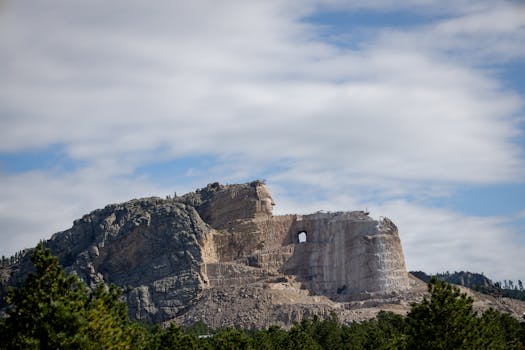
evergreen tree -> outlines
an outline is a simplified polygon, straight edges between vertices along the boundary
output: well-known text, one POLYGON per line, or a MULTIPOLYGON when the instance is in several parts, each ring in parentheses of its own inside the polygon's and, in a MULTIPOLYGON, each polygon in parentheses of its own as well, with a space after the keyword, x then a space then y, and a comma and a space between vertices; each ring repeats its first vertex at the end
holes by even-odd
POLYGON ((178 326, 173 323, 160 335, 160 344, 158 348, 160 350, 178 349, 183 350, 187 350, 200 349, 197 338, 196 337, 186 333, 178 326))
POLYGON ((103 349, 131 349, 134 334, 127 318, 125 304, 119 301, 120 293, 115 287, 106 288, 103 284, 90 293, 84 283, 75 275, 67 275, 59 264, 58 259, 52 255, 49 249, 44 249, 40 243, 30 257, 36 271, 30 274, 22 287, 18 289, 10 289, 6 299, 10 306, 7 312, 8 317, 4 320, 0 334, 1 347, 7 349, 103 349))
POLYGON ((411 349, 470 349, 475 348, 476 341, 479 336, 476 316, 473 310, 473 299, 463 293, 457 288, 443 281, 432 278, 428 285, 430 294, 430 298, 425 297, 420 304, 413 305, 407 317, 408 329, 408 347, 411 349))
POLYGON ((521 323, 509 315, 491 309, 478 316, 473 309, 473 300, 457 288, 434 278, 428 283, 430 296, 423 299, 421 303, 413 305, 407 317, 381 311, 375 319, 343 325, 334 314, 323 320, 318 317, 303 320, 288 331, 274 325, 265 330, 249 332, 235 329, 225 329, 215 332, 202 322, 198 322, 188 329, 184 329, 174 324, 164 330, 159 326, 147 327, 138 323, 129 322, 125 303, 121 301, 121 293, 118 288, 101 284, 91 291, 74 275, 66 275, 55 257, 40 244, 34 251, 31 258, 35 271, 31 273, 22 288, 9 290, 7 301, 10 305, 7 310, 8 317, 0 319, 0 349, 248 349, 428 349, 506 349, 525 350, 525 319, 521 323), (215 334, 205 338, 197 337, 204 334, 215 334))
POLYGON ((220 331, 210 338, 208 338, 203 343, 200 348, 212 349, 217 350, 250 350, 254 349, 253 339, 242 330, 228 328, 220 331))
POLYGON ((479 329, 480 333, 480 338, 478 344, 484 348, 497 349, 525 349, 520 340, 520 335, 521 327, 520 322, 511 316, 497 311, 493 309, 489 309, 483 313, 479 321, 480 323, 479 329))
POLYGON ((406 329, 404 317, 390 312, 380 311, 375 319, 361 322, 354 322, 347 326, 342 326, 344 349, 369 349, 373 350, 382 349, 404 349, 406 341, 405 330, 406 329))
POLYGON ((313 338, 311 335, 311 320, 303 320, 300 325, 296 325, 292 327, 288 333, 290 338, 289 349, 315 350, 322 349, 313 338))
POLYGON ((317 315, 313 318, 312 336, 317 343, 324 349, 339 349, 343 348, 342 333, 342 329, 340 321, 335 313, 331 313, 329 317, 321 321, 317 315))
POLYGON ((291 344, 288 332, 279 327, 274 325, 265 330, 259 331, 254 335, 254 343, 257 349, 265 350, 282 349, 291 349, 291 344))

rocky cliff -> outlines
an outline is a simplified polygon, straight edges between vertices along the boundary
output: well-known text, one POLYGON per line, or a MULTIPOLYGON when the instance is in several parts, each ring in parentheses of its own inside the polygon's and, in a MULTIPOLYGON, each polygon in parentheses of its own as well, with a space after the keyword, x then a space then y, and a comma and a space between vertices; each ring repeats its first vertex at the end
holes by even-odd
MULTIPOLYGON (((286 326, 306 316, 338 313, 342 319, 362 319, 370 317, 381 308, 404 312, 412 299, 424 293, 424 286, 407 275, 401 244, 396 226, 389 219, 375 220, 363 211, 272 216, 273 200, 266 186, 260 180, 251 183, 225 186, 215 183, 197 191, 175 198, 146 198, 106 206, 75 221, 72 228, 55 234, 45 242, 68 272, 76 273, 91 286, 101 282, 115 284, 123 288, 131 318, 155 322, 176 321, 182 323, 190 323, 201 320, 215 327, 231 325, 258 327, 276 323, 286 326)), ((19 285, 30 270, 29 253, 0 268, 0 293, 4 295, 8 285, 19 285)))

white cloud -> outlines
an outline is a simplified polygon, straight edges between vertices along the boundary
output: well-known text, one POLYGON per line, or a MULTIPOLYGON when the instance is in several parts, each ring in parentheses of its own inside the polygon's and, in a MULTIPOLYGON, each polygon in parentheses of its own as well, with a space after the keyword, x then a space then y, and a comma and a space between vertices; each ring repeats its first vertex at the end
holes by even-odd
POLYGON ((406 11, 420 15, 428 16, 430 21, 431 16, 437 15, 442 16, 446 15, 453 16, 467 15, 472 13, 487 12, 499 7, 517 5, 519 1, 507 1, 481 0, 477 1, 473 0, 405 0, 401 2, 394 0, 321 0, 319 1, 310 1, 316 5, 318 9, 331 10, 345 10, 349 11, 372 10, 379 12, 406 11))
POLYGON ((337 193, 330 193, 325 200, 312 199, 311 194, 305 193, 294 199, 287 198, 282 189, 271 187, 276 206, 276 214, 293 213, 310 213, 320 210, 336 211, 341 210, 369 210, 373 218, 377 219, 383 215, 392 219, 398 227, 408 270, 421 270, 427 273, 436 273, 448 271, 468 271, 482 273, 495 280, 524 278, 525 262, 521 258, 525 242, 525 238, 511 225, 512 217, 492 217, 470 216, 445 209, 430 207, 401 200, 392 200, 380 204, 361 201, 341 188, 337 193))
POLYGON ((467 216, 447 210, 416 205, 401 200, 384 204, 378 209, 394 218, 400 232, 408 268, 412 270, 422 270, 428 273, 434 273, 448 271, 462 271, 483 272, 490 278, 497 280, 522 278, 525 270, 525 263, 521 257, 525 243, 525 238, 510 223, 510 217, 491 217, 467 216))
POLYGON ((71 227, 72 221, 92 210, 103 207, 108 204, 128 200, 135 197, 169 194, 171 192, 159 188, 139 178, 130 179, 117 176, 113 177, 106 173, 102 174, 96 169, 84 169, 71 173, 62 175, 54 173, 47 173, 38 171, 12 175, 0 173, 0 199, 0 232, 2 232, 2 243, 0 254, 7 255, 14 254, 17 250, 34 246, 41 239, 48 238, 54 233, 71 227))
POLYGON ((525 48, 520 44, 525 36, 525 5, 506 1, 502 2, 488 1, 478 8, 474 8, 468 11, 458 11, 449 18, 429 24, 417 30, 393 31, 379 33, 381 44, 388 46, 392 43, 397 49, 403 48, 409 50, 417 49, 430 55, 453 61, 454 59, 467 65, 486 67, 493 63, 504 63, 514 60, 525 58, 525 48))
MULTIPOLYGON (((376 47, 359 52, 342 51, 308 40, 312 29, 296 22, 296 18, 266 5, 259 9, 230 3, 218 9, 209 4, 201 8, 197 5, 167 7, 154 26, 150 19, 132 8, 120 18, 104 17, 106 6, 89 8, 83 16, 94 20, 69 22, 79 15, 77 10, 64 3, 44 30, 50 34, 35 48, 29 41, 39 22, 30 26, 12 20, 10 35, 23 41, 7 41, 14 46, 12 57, 4 58, 12 78, 4 80, 0 96, 4 112, 14 117, 2 119, 2 150, 13 150, 64 143, 71 157, 94 162, 102 158, 128 157, 137 153, 153 153, 161 147, 172 150, 174 156, 194 153, 239 154, 264 159, 265 154, 295 159, 300 163, 317 163, 322 169, 352 163, 340 170, 405 179, 488 182, 517 178, 522 170, 517 148, 508 141, 516 131, 513 115, 521 106, 521 98, 501 89, 497 82, 480 72, 412 50, 397 50, 392 42, 387 48, 376 47), (101 33, 109 25, 115 26, 107 33, 101 33)), ((39 9, 23 9, 25 14, 39 9)), ((40 19, 41 15, 33 14, 28 17, 40 19)))
MULTIPOLYGON (((386 10, 395 8, 399 2, 311 2, 306 6, 288 2, 224 1, 219 7, 214 1, 124 2, 76 2, 34 3, 19 1, 8 3, 0 16, 0 43, 6 55, 0 55, 0 152, 14 152, 60 144, 69 157, 87 166, 70 174, 39 173, 1 176, 0 220, 10 232, 31 232, 31 237, 60 228, 82 213, 102 204, 140 195, 163 194, 164 189, 151 184, 151 179, 133 177, 134 170, 154 161, 204 155, 216 156, 224 162, 197 178, 204 180, 220 179, 232 182, 268 171, 290 209, 295 205, 285 191, 293 182, 313 192, 327 193, 331 200, 302 203, 300 209, 337 209, 337 204, 349 209, 362 203, 392 203, 409 195, 416 198, 449 195, 458 184, 486 184, 523 179, 523 153, 513 140, 518 134, 519 111, 523 108, 523 97, 507 89, 490 72, 470 63, 471 58, 496 62, 523 57, 523 18, 512 11, 522 8, 490 1, 474 2, 405 2, 404 8, 441 15, 430 24, 401 31, 374 29, 375 36, 359 49, 343 49, 321 42, 314 26, 300 20, 315 8, 331 6, 352 10, 365 7, 386 10), (40 198, 27 208, 29 195, 40 198), (43 214, 57 208, 52 217, 43 214), (29 208, 35 215, 22 214, 29 208)), ((432 226, 442 212, 403 204, 404 210, 386 214, 398 222, 417 212, 428 219, 427 244, 444 230, 479 228, 468 219, 447 212, 446 226, 432 226)), ((14 249, 21 240, 15 239, 1 249, 14 249)), ((487 219, 493 233, 498 223, 487 219)), ((509 243, 515 238, 502 233, 509 243)))
POLYGON ((522 28, 525 26, 525 8, 520 6, 513 6, 502 2, 501 5, 490 11, 483 11, 469 14, 465 16, 444 21, 436 26, 437 31, 450 35, 454 35, 466 33, 475 34, 490 35, 513 32, 522 28))

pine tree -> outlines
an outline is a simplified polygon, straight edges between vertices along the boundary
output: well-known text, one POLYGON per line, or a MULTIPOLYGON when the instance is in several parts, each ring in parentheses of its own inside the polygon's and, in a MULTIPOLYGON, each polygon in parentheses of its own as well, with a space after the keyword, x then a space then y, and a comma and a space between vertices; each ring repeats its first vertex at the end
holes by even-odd
POLYGON ((92 293, 76 275, 67 275, 59 264, 58 259, 52 255, 49 249, 44 249, 40 243, 33 253, 31 260, 36 271, 30 274, 22 287, 18 289, 10 289, 6 300, 10 306, 7 312, 8 316, 1 325, 0 336, 0 348, 11 349, 107 349, 111 348, 130 349, 134 335, 127 318, 125 304, 119 301, 120 293, 117 288, 100 285, 92 293))
POLYGON ((493 309, 489 309, 483 313, 480 319, 480 348, 495 349, 525 349, 520 340, 521 325, 519 321, 508 314, 502 313, 493 309))
POLYGON ((160 335, 160 343, 158 349, 161 350, 177 349, 184 350, 199 349, 198 339, 195 336, 187 334, 178 326, 173 323, 160 335))
POLYGON ((206 347, 204 348, 219 350, 233 349, 246 350, 250 350, 254 349, 253 339, 242 330, 234 329, 228 328, 230 329, 224 329, 215 334, 213 337, 206 339, 206 341, 202 343, 200 348, 206 347))
POLYGON ((408 330, 408 348, 413 349, 470 349, 475 342, 475 338, 477 338, 477 323, 476 316, 473 310, 473 299, 460 292, 458 288, 439 280, 432 278, 428 285, 429 291, 431 295, 430 298, 425 297, 421 303, 413 305, 411 310, 407 316, 408 330))

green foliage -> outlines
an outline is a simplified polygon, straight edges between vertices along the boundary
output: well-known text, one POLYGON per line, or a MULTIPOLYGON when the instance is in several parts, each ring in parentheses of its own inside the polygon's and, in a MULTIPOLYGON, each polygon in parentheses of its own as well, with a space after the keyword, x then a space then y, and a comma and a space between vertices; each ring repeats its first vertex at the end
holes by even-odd
POLYGON ((422 302, 413 306, 407 317, 407 345, 411 349, 522 349, 523 345, 519 338, 520 326, 519 322, 506 315, 500 313, 494 310, 488 310, 479 318, 473 310, 473 300, 465 294, 460 292, 458 288, 433 278, 429 283, 430 298, 424 298, 422 302))
POLYGON ((288 349, 316 350, 321 348, 314 339, 313 330, 308 323, 311 322, 307 320, 303 320, 300 325, 296 325, 291 328, 289 332, 289 340, 288 349))
POLYGON ((285 350, 300 349, 316 350, 325 349, 525 349, 525 322, 521 322, 508 315, 491 309, 478 316, 474 311, 472 299, 445 282, 433 279, 429 283, 430 296, 423 299, 421 303, 414 304, 406 317, 389 312, 380 312, 375 319, 347 324, 342 324, 334 313, 325 319, 315 316, 311 319, 304 319, 287 330, 274 326, 261 330, 246 331, 237 329, 211 330, 203 321, 186 328, 173 324, 163 330, 159 325, 149 326, 128 320, 126 306, 121 300, 121 291, 113 286, 98 285, 92 292, 74 275, 66 275, 56 259, 40 245, 33 252, 32 260, 35 270, 20 289, 9 290, 7 301, 10 305, 6 318, 0 320, 0 349, 199 349, 217 350, 228 349, 281 349, 285 350))
POLYGON ((428 285, 431 294, 430 299, 425 297, 421 303, 413 306, 407 317, 408 325, 408 344, 411 349, 458 349, 469 348, 476 336, 476 318, 473 309, 473 300, 464 294, 460 293, 459 289, 443 281, 433 278, 428 285))
POLYGON ((268 329, 259 331, 254 335, 254 341, 257 349, 265 350, 278 349, 290 349, 291 344, 288 332, 277 326, 270 326, 268 329))
POLYGON ((316 316, 312 319, 306 319, 295 325, 287 332, 278 327, 274 326, 256 333, 254 338, 257 349, 373 349, 399 349, 403 338, 401 332, 404 328, 404 317, 388 312, 381 312, 376 319, 359 323, 355 322, 348 325, 342 324, 334 314, 323 320, 316 316))
POLYGON ((197 337, 186 333, 178 326, 172 323, 167 329, 160 334, 160 341, 159 345, 157 349, 161 350, 176 349, 186 350, 199 349, 198 341, 197 337))
POLYGON ((332 313, 329 317, 321 321, 316 315, 313 320, 311 330, 313 334, 313 338, 320 347, 324 349, 337 349, 343 347, 342 332, 342 325, 339 320, 336 314, 332 313))
POLYGON ((19 289, 10 289, 6 300, 11 306, 7 312, 8 317, 2 322, 1 347, 9 349, 122 349, 131 348, 133 333, 127 318, 125 304, 119 301, 121 292, 115 287, 106 288, 103 284, 90 293, 84 283, 75 275, 67 275, 58 263, 58 259, 52 255, 50 251, 39 244, 31 258, 36 272, 29 275, 24 285, 19 289))
POLYGON ((254 344, 253 338, 248 335, 245 331, 236 329, 228 328, 218 332, 212 337, 204 339, 202 343, 206 349, 221 350, 250 350, 255 349, 254 344))
POLYGON ((8 258, 4 256, 3 255, 0 261, 0 267, 4 267, 8 266, 13 265, 20 262, 30 251, 31 253, 31 249, 22 249, 14 254, 14 255, 8 258))
POLYGON ((501 349, 525 349, 523 342, 524 339, 520 339, 521 334, 524 324, 520 324, 519 321, 507 314, 501 313, 493 309, 489 309, 483 313, 479 321, 480 323, 480 338, 485 339, 486 348, 501 349))
POLYGON ((342 328, 344 349, 401 349, 405 348, 405 320, 403 316, 388 312, 381 311, 375 319, 361 322, 354 322, 342 328))
POLYGON ((505 280, 503 282, 493 282, 482 273, 481 274, 464 271, 456 272, 452 273, 448 272, 436 274, 432 276, 427 274, 422 271, 411 271, 411 274, 425 282, 428 283, 432 277, 436 277, 438 280, 442 280, 448 283, 465 286, 481 293, 499 297, 501 296, 525 301, 525 291, 523 287, 523 282, 519 280, 515 282, 511 280, 505 280))
POLYGON ((500 289, 500 292, 501 296, 519 300, 525 301, 525 290, 521 289, 500 289))

